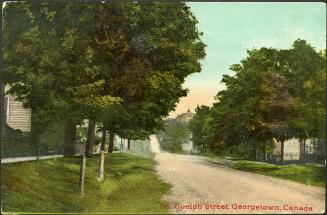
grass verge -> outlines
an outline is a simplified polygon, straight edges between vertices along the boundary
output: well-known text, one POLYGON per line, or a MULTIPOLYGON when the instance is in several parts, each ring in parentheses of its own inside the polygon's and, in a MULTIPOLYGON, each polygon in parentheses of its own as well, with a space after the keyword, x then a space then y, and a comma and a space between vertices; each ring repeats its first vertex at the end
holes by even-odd
POLYGON ((168 210, 160 207, 161 204, 166 202, 161 200, 162 196, 170 191, 170 185, 159 179, 155 172, 154 167, 155 163, 153 160, 123 153, 115 153, 106 156, 105 165, 105 180, 99 183, 96 178, 98 161, 97 157, 87 159, 85 181, 85 197, 80 199, 78 182, 79 178, 79 166, 80 158, 60 158, 48 160, 33 161, 7 164, 2 164, 2 182, 1 186, 2 208, 3 212, 36 213, 40 212, 47 213, 126 213, 168 213, 168 210))
POLYGON ((306 164, 301 165, 297 164, 283 165, 276 165, 256 162, 248 161, 235 161, 231 163, 231 167, 234 169, 249 172, 270 176, 277 178, 287 179, 293 181, 309 185, 320 187, 325 187, 325 167, 313 165, 304 165, 306 164))
POLYGON ((297 164, 281 165, 277 165, 260 162, 240 160, 232 158, 226 157, 221 157, 217 156, 215 157, 206 157, 205 159, 210 162, 216 164, 230 167, 237 170, 255 173, 289 180, 309 185, 320 187, 325 187, 325 166, 320 166, 309 164, 297 164))

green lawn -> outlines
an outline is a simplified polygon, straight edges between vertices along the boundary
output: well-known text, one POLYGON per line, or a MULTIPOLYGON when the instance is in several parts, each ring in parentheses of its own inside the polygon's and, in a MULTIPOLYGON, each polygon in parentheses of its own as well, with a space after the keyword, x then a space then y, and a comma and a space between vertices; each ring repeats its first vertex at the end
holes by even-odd
POLYGON ((238 170, 256 173, 271 176, 273 177, 286 179, 298 182, 309 185, 321 187, 325 187, 325 168, 320 166, 310 165, 300 165, 296 164, 284 165, 276 165, 256 162, 248 161, 235 161, 231 163, 231 167, 238 170))
POLYGON ((34 213, 38 212, 65 213, 71 212, 82 213, 168 213, 167 209, 161 209, 160 205, 165 202, 161 200, 162 196, 170 191, 170 185, 164 182, 155 174, 154 167, 155 163, 153 160, 123 153, 115 153, 106 156, 105 167, 105 182, 98 182, 96 178, 98 159, 96 158, 87 159, 87 164, 85 182, 85 197, 80 199, 78 182, 79 178, 79 158, 62 158, 47 160, 41 160, 39 164, 35 161, 6 164, 2 164, 2 185, 1 183, 2 206, 3 212, 15 212, 34 213))

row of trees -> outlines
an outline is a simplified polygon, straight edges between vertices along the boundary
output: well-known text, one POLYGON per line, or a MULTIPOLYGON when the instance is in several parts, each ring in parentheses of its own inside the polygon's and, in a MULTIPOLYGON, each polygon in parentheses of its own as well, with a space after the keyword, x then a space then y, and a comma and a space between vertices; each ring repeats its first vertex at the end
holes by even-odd
POLYGON ((238 64, 232 65, 230 69, 234 75, 224 75, 222 81, 227 86, 226 90, 218 92, 213 107, 202 106, 197 108, 195 117, 190 123, 194 143, 200 147, 218 152, 230 147, 248 146, 253 150, 250 154, 250 159, 256 159, 256 151, 258 150, 265 154, 274 147, 274 141, 279 141, 281 145, 281 162, 284 157, 284 141, 291 138, 297 138, 304 141, 310 138, 316 138, 325 139, 326 71, 326 51, 318 52, 304 40, 295 40, 291 49, 279 50, 271 48, 264 48, 248 51, 248 56, 238 64))
MULTIPOLYGON (((82 124, 84 120, 88 119, 88 130, 85 151, 81 164, 81 176, 80 180, 82 195, 86 155, 92 157, 96 125, 100 123, 102 132, 101 151, 104 150, 106 132, 110 133, 109 151, 113 150, 113 140, 115 134, 127 139, 139 139, 146 138, 162 126, 162 118, 167 116, 181 97, 187 95, 187 90, 182 88, 185 77, 202 69, 199 60, 205 57, 205 45, 200 39, 201 34, 196 27, 197 21, 185 3, 150 3, 72 2, 50 1, 52 2, 10 2, 5 5, 3 17, 3 46, 4 76, 5 84, 11 85, 8 93, 13 94, 39 117, 40 123, 32 128, 36 143, 39 131, 53 121, 63 121, 65 126, 64 157, 70 157, 75 154, 76 126, 82 124)), ((102 152, 98 178, 103 181, 103 162, 104 157, 102 152)))

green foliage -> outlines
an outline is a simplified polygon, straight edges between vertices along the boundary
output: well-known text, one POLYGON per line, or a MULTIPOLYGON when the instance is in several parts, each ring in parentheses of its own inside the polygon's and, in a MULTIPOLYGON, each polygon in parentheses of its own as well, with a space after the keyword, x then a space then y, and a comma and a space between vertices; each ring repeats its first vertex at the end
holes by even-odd
POLYGON ((281 50, 266 48, 256 49, 248 51, 248 56, 239 63, 231 66, 233 75, 224 75, 222 81, 227 88, 218 93, 212 108, 204 107, 198 108, 197 113, 191 123, 191 128, 194 143, 205 148, 211 147, 211 151, 220 152, 236 151, 241 152, 238 148, 246 148, 251 151, 250 156, 254 160, 257 149, 264 153, 270 152, 276 140, 281 142, 294 137, 301 139, 314 138, 324 138, 325 124, 325 79, 326 73, 324 52, 317 52, 305 40, 296 40, 291 49, 281 50), (225 150, 230 147, 238 150, 225 150))
POLYGON ((170 189, 169 185, 161 180, 155 173, 154 168, 155 163, 152 160, 127 154, 113 154, 105 158, 107 162, 111 163, 105 169, 106 178, 103 183, 99 183, 94 176, 96 174, 98 163, 98 158, 94 158, 88 159, 86 171, 85 192, 85 198, 79 198, 78 177, 80 158, 72 158, 70 159, 62 158, 47 160, 40 160, 39 164, 35 161, 7 164, 2 165, 2 179, 1 194, 3 211, 8 212, 24 212, 35 213, 39 212, 60 213, 69 213, 73 212, 80 213, 168 213, 167 209, 161 209, 160 204, 165 202, 161 200, 162 196, 168 193, 170 189))
POLYGON ((13 129, 8 126, 5 126, 4 131, 2 134, 3 136, 1 146, 1 158, 16 157, 29 156, 36 155, 37 151, 34 146, 31 136, 29 133, 24 133, 18 130, 18 131, 13 129))
POLYGON ((283 78, 278 75, 279 69, 276 59, 278 52, 272 49, 263 48, 259 50, 253 50, 248 52, 249 56, 239 64, 231 67, 236 74, 233 76, 225 76, 222 82, 226 83, 227 89, 218 93, 217 98, 218 102, 214 105, 218 118, 223 120, 223 125, 218 121, 218 129, 221 128, 225 132, 229 134, 219 138, 228 144, 239 144, 236 142, 243 142, 249 139, 254 147, 259 147, 274 138, 280 140, 288 139, 290 135, 289 129, 290 125, 289 120, 291 112, 292 103, 292 99, 285 84, 283 78), (228 119, 225 122, 224 118, 228 119))
POLYGON ((190 132, 188 129, 187 124, 178 121, 174 119, 167 119, 165 123, 164 128, 159 134, 160 147, 164 150, 174 153, 182 153, 183 151, 182 144, 184 143, 188 143, 190 140, 190 132))
POLYGON ((212 127, 213 122, 214 124, 212 114, 210 107, 206 106, 203 106, 199 107, 199 105, 196 109, 196 114, 190 121, 188 127, 192 133, 192 138, 193 144, 197 146, 199 150, 203 153, 205 153, 209 147, 214 151, 214 148, 219 147, 219 146, 211 144, 214 141, 212 140, 215 135, 215 130, 213 126, 212 127))
MULTIPOLYGON (((145 139, 163 125, 163 120, 175 107, 180 98, 187 95, 187 90, 181 87, 188 74, 202 71, 200 61, 205 55, 205 46, 196 27, 197 22, 186 3, 179 3, 89 2, 53 2, 9 2, 4 9, 4 48, 4 71, 5 83, 11 87, 9 93, 17 96, 19 101, 32 110, 40 123, 32 128, 36 134, 50 121, 66 121, 67 128, 74 129, 74 124, 81 124, 85 119, 100 122, 104 128, 129 139, 145 139)), ((155 207, 166 187, 158 182, 152 173, 140 176, 125 176, 117 173, 115 179, 126 182, 110 188, 112 182, 107 182, 102 189, 117 189, 115 193, 109 192, 94 196, 100 189, 96 185, 92 197, 86 200, 106 212, 118 212, 122 210, 120 202, 129 203, 133 208, 124 207, 124 212, 147 211, 161 212, 159 208, 153 209, 149 204, 155 207), (98 199, 110 199, 109 210, 107 202, 98 205, 98 199), (129 197, 132 193, 137 198, 133 200, 129 197), (123 194, 123 190, 129 190, 128 195, 123 194), (112 199, 116 199, 120 203, 116 205, 112 199), (145 182, 142 177, 148 178, 145 182)), ((89 209, 77 199, 74 192, 62 192, 65 186, 59 173, 54 176, 53 182, 42 181, 47 187, 40 197, 33 195, 26 199, 15 196, 11 200, 14 206, 10 210, 25 207, 29 210, 33 209, 88 212, 89 209), (55 193, 47 193, 50 188, 59 187, 55 193), (36 202, 45 202, 44 207, 36 202)), ((83 131, 78 131, 78 141, 84 140, 83 131)), ((46 177, 49 171, 45 168, 40 173, 46 177)), ((95 171, 94 161, 87 171, 95 171)), ((69 167, 76 169, 76 162, 69 167)), ((67 143, 72 139, 66 135, 67 143)), ((53 167, 58 168, 57 163, 52 163, 53 167)), ((95 183, 87 178, 87 183, 95 183)))
POLYGON ((277 165, 268 164, 255 162, 245 161, 235 161, 232 165, 233 168, 238 170, 256 173, 271 176, 273 177, 287 179, 293 181, 299 182, 305 184, 321 187, 324 187, 325 183, 325 167, 316 166, 312 165, 298 165, 294 164, 281 166, 277 165))
POLYGON ((123 101, 122 100, 122 99, 118 97, 113 97, 108 95, 106 96, 93 96, 91 97, 74 99, 74 101, 84 106, 88 106, 102 108, 106 108, 110 107, 114 104, 118 104, 123 101))
MULTIPOLYGON (((6 125, 4 130, 3 137, 3 141, 1 145, 1 154, 2 158, 23 157, 35 156, 39 155, 60 154, 62 153, 63 145, 63 124, 60 122, 53 122, 42 128, 43 129, 38 130, 36 134, 32 132, 22 132, 19 130, 15 130, 6 125), (35 136, 37 136, 38 144, 36 141, 35 136)), ((37 124, 38 122, 33 121, 37 124)))
POLYGON ((104 127, 124 137, 132 139, 144 139, 163 126, 162 118, 175 108, 176 104, 182 96, 186 96, 187 90, 182 88, 183 80, 191 73, 200 72, 201 68, 200 60, 205 56, 205 46, 200 38, 201 34, 196 27, 197 21, 185 3, 165 3, 99 2, 95 3, 85 2, 55 2, 46 3, 34 2, 23 3, 19 2, 8 3, 4 9, 4 65, 5 83, 11 86, 9 93, 14 94, 44 122, 62 120, 73 122, 79 124, 85 119, 92 119, 102 123, 104 127))
POLYGON ((325 123, 326 87, 326 57, 324 54, 325 51, 318 52, 309 44, 303 40, 298 40, 294 42, 293 46, 290 50, 286 50, 285 64, 286 69, 285 76, 288 81, 289 88, 295 98, 294 101, 294 112, 292 122, 295 132, 295 136, 301 139, 307 139, 312 137, 317 138, 325 138, 325 123))
MULTIPOLYGON (((167 116, 170 111, 174 109, 180 97, 185 96, 187 91, 181 87, 186 76, 192 73, 200 71, 200 65, 199 60, 204 57, 204 45, 200 39, 200 34, 196 28, 196 19, 192 16, 189 8, 183 3, 174 4, 160 3, 153 3, 145 4, 141 3, 139 4, 117 4, 118 11, 122 10, 122 15, 127 22, 127 24, 121 26, 120 32, 125 41, 121 46, 126 47, 120 56, 115 58, 115 64, 109 63, 108 70, 112 70, 112 73, 108 75, 108 87, 114 96, 118 96, 124 99, 124 102, 120 108, 124 109, 122 116, 117 120, 121 123, 113 125, 112 121, 118 121, 115 119, 106 117, 106 126, 117 132, 120 136, 132 139, 144 139, 155 132, 163 126, 162 118, 167 116), (167 19, 167 13, 172 15, 167 19), (184 13, 186 16, 179 16, 184 13)), ((105 44, 104 39, 100 45, 105 44)), ((108 52, 104 52, 104 57, 107 53, 108 52)))
POLYGON ((63 123, 61 122, 53 122, 53 123, 42 129, 41 133, 38 134, 40 151, 41 155, 44 154, 48 153, 53 154, 62 154, 64 135, 64 130, 63 123))
POLYGON ((81 127, 77 127, 76 132, 76 142, 78 143, 82 143, 86 142, 87 138, 87 129, 88 128, 84 127, 79 126, 81 127))

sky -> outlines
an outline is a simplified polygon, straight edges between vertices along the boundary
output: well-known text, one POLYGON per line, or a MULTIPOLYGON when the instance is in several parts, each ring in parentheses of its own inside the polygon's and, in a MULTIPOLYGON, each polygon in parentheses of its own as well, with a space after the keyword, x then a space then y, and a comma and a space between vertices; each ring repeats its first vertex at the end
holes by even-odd
POLYGON ((183 97, 177 105, 176 110, 170 113, 170 117, 174 117, 178 114, 186 112, 188 108, 193 112, 197 105, 206 105, 211 106, 218 91, 225 89, 225 86, 220 82, 223 74, 232 74, 229 70, 230 65, 238 63, 246 56, 246 51, 253 48, 268 47, 282 49, 286 49, 290 48, 296 39, 304 39, 318 50, 326 48, 326 8, 324 3, 317 2, 313 3, 293 3, 287 2, 253 3, 247 3, 199 2, 189 2, 187 4, 199 22, 198 27, 199 31, 203 32, 202 40, 207 45, 205 59, 201 60, 202 70, 200 73, 191 74, 186 80, 183 86, 190 90, 187 97, 183 97))

